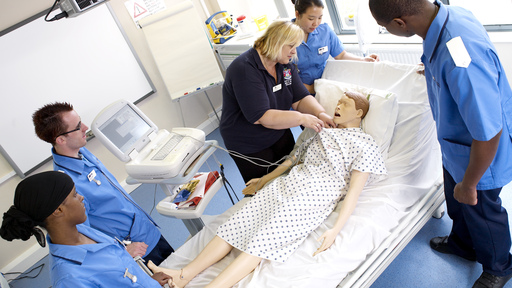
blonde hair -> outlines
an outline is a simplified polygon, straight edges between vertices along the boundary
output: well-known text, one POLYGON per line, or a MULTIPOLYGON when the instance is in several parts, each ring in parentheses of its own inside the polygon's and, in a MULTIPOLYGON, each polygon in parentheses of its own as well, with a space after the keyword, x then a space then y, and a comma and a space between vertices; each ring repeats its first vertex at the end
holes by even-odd
MULTIPOLYGON (((295 47, 299 46, 302 42, 304 38, 304 33, 301 28, 290 21, 277 20, 271 23, 263 35, 256 40, 253 47, 263 56, 273 61, 277 61, 280 56, 282 48, 286 45, 291 45, 295 47)), ((295 53, 293 61, 297 60, 297 57, 295 53)))

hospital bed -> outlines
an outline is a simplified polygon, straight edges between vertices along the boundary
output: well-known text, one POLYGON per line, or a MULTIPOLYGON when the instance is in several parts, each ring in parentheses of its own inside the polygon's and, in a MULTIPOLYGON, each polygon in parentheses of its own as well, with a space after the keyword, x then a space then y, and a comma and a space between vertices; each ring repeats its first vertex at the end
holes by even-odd
MULTIPOLYGON (((432 216, 440 216, 442 212, 443 195, 441 153, 436 137, 436 131, 427 98, 424 76, 417 74, 418 66, 382 62, 374 63, 343 61, 329 61, 322 77, 315 84, 319 101, 326 106, 326 95, 341 88, 359 89, 382 96, 381 102, 390 101, 393 105, 378 105, 371 101, 370 111, 363 124, 365 131, 375 136, 367 130, 376 129, 377 137, 389 138, 376 140, 382 149, 389 177, 382 181, 365 187, 360 196, 355 210, 331 247, 326 251, 314 257, 312 255, 321 244, 316 241, 323 232, 334 224, 338 214, 337 209, 307 238, 285 263, 280 263, 263 260, 253 272, 241 280, 235 287, 369 287, 432 216), (377 112, 368 119, 372 111, 377 112)), ((245 198, 214 219, 161 264, 162 267, 180 269, 190 262, 214 236, 217 228, 221 224, 249 199, 245 198)), ((228 256, 204 271, 191 281, 186 287, 204 287, 241 252, 234 249, 228 256)), ((331 112, 333 107, 325 108, 331 112)))

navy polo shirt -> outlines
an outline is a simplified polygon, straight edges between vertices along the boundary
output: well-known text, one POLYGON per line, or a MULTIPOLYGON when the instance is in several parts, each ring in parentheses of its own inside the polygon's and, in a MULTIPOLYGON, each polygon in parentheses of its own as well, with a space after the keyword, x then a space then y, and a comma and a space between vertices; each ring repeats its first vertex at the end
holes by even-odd
POLYGON ((266 129, 263 125, 253 123, 259 120, 268 109, 290 110, 292 104, 310 94, 301 81, 294 64, 283 65, 277 62, 276 66, 277 82, 273 76, 268 73, 262 63, 258 53, 255 49, 251 48, 235 59, 227 69, 223 90, 223 109, 220 124, 220 131, 227 149, 236 151, 245 154, 250 154, 258 152, 271 146, 284 135, 285 130, 266 129))

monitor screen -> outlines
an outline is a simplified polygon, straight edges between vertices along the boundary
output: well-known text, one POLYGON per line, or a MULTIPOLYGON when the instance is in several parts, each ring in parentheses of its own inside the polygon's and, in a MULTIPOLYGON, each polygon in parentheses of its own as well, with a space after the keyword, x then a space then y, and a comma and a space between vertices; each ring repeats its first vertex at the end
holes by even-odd
POLYGON ((99 130, 125 155, 132 146, 151 129, 151 126, 137 113, 128 105, 126 105, 99 127, 99 130))

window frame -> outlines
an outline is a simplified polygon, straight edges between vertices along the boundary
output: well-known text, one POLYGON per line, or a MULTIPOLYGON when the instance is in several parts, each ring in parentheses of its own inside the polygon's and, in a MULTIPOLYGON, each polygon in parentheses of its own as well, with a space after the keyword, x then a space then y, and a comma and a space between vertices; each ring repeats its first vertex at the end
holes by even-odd
MULTIPOLYGON (((340 15, 335 0, 324 0, 331 18, 332 23, 332 27, 336 34, 341 35, 346 35, 357 34, 354 28, 348 29, 344 29, 342 23, 340 15)), ((487 32, 505 32, 512 31, 512 23, 510 24, 495 24, 483 25, 487 32)), ((441 0, 439 1, 446 5, 450 5, 448 0, 441 0)), ((381 34, 388 34, 387 30, 386 32, 381 32, 381 34)), ((284 1, 282 0, 275 0, 277 5, 277 1, 284 1)))
MULTIPOLYGON (((331 20, 333 29, 337 35, 355 35, 356 33, 355 29, 353 28, 348 29, 343 27, 343 23, 341 19, 339 11, 337 7, 336 0, 324 0, 325 4, 331 20)), ((483 25, 487 32, 508 32, 512 31, 512 23, 510 24, 493 24, 483 25)), ((278 15, 282 18, 294 18, 295 15, 289 15, 285 5, 286 5, 285 1, 290 1, 288 0, 274 0, 277 9, 278 15)), ((446 5, 450 5, 450 0, 441 0, 439 1, 446 5)), ((386 30, 380 34, 389 34, 386 30)))

